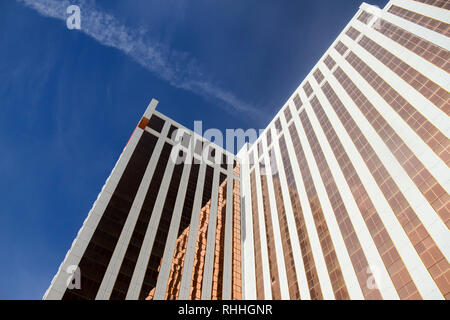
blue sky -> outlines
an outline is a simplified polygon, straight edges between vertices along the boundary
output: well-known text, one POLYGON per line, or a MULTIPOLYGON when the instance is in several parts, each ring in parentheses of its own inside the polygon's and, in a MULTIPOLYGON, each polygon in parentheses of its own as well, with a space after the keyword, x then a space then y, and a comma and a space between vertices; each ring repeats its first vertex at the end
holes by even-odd
MULTIPOLYGON (((249 0, 240 1, 174 0, 155 1, 141 0, 40 0, 0 0, 0 258, 0 299, 41 299, 128 139, 152 97, 159 99, 158 110, 191 129, 195 120, 203 120, 203 128, 264 128, 358 9, 360 0, 283 1, 249 0), (81 5, 81 31, 67 29, 62 8, 67 3, 81 5)), ((373 0, 369 3, 383 7, 388 0, 373 0)))

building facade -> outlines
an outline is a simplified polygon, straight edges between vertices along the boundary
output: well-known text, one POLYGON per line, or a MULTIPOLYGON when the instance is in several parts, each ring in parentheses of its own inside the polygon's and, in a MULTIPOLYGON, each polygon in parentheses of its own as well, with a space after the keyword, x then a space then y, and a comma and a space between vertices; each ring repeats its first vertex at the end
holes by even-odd
POLYGON ((356 14, 252 146, 246 144, 236 156, 211 143, 156 111, 156 100, 151 103, 127 145, 45 295, 44 299, 450 299, 450 195, 449 145, 450 115, 450 0, 391 0, 383 10, 363 3, 356 14))
POLYGON ((44 298, 77 300, 94 299, 241 299, 240 206, 240 190, 239 163, 234 155, 229 153, 156 111, 157 100, 152 100, 143 117, 137 126, 78 234, 44 298))

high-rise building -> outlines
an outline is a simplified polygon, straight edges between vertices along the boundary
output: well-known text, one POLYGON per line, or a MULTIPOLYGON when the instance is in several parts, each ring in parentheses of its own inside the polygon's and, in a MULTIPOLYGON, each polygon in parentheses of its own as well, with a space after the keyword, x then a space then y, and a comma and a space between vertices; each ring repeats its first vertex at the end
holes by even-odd
POLYGON ((151 103, 124 150, 46 294, 44 299, 450 299, 450 293, 450 172, 449 168, 450 98, 450 0, 392 0, 382 9, 363 3, 353 18, 255 142, 244 146, 236 156, 228 152, 156 111, 156 100, 151 103))
POLYGON ((49 299, 178 299, 241 299, 240 214, 240 188, 239 163, 234 155, 222 149, 156 111, 157 100, 152 100, 143 117, 137 126, 106 183, 93 206, 59 271, 45 297, 49 299), (69 273, 73 276, 72 283, 67 287, 69 273))

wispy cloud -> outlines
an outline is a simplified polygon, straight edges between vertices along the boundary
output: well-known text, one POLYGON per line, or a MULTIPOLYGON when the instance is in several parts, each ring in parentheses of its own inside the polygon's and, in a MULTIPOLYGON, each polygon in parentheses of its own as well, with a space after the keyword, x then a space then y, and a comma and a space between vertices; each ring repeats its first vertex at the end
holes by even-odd
MULTIPOLYGON (((205 76, 198 64, 189 54, 173 50, 163 44, 150 40, 145 31, 133 29, 122 24, 112 15, 101 11, 92 2, 84 0, 78 0, 81 11, 81 31, 95 39, 103 45, 115 48, 123 52, 144 67, 175 87, 184 89, 197 94, 209 100, 213 99, 220 105, 233 112, 243 112, 255 115, 259 114, 257 108, 243 101, 230 92, 213 83, 209 77, 205 76)), ((69 5, 74 4, 66 0, 16 0, 35 10, 44 16, 62 20, 66 20, 67 16, 66 10, 69 5)))

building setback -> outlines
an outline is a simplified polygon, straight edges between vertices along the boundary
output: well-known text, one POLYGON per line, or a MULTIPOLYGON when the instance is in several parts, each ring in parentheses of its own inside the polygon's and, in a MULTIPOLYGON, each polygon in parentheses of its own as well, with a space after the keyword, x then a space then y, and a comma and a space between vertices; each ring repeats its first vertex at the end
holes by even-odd
POLYGON ((391 0, 383 10, 363 3, 357 13, 252 146, 246 144, 237 155, 231 154, 155 110, 157 101, 153 100, 133 133, 46 293, 43 299, 407 299, 450 299, 450 195, 450 142, 450 77, 450 0, 391 0))

